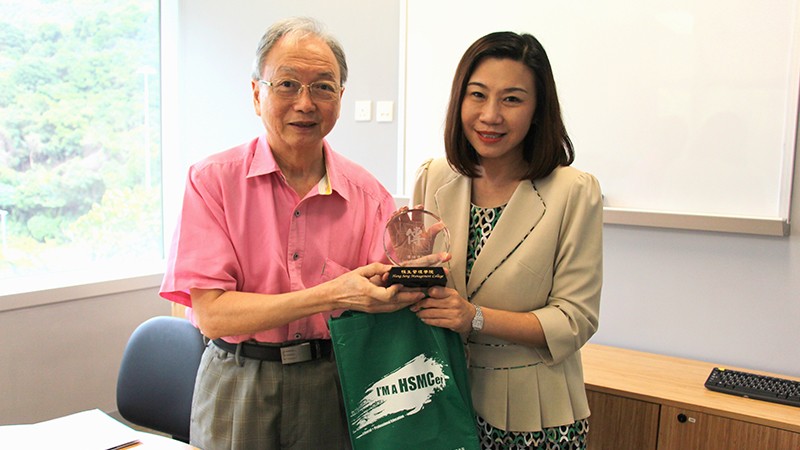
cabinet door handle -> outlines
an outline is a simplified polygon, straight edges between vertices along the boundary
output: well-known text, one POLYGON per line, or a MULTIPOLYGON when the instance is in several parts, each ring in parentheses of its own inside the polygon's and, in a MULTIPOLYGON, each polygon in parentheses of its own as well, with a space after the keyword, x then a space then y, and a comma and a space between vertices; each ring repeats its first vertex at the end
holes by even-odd
POLYGON ((687 422, 692 423, 696 423, 696 419, 692 417, 689 417, 682 413, 678 413, 677 418, 678 422, 683 423, 687 422))

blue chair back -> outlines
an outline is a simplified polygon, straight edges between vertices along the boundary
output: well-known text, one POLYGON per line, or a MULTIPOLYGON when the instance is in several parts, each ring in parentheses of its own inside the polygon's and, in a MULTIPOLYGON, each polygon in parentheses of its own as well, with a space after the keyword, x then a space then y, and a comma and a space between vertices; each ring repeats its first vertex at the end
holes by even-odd
POLYGON ((169 316, 159 316, 147 320, 136 328, 132 334, 124 352, 119 372, 116 393, 118 411, 123 418, 134 424, 171 435, 175 439, 188 443, 192 399, 196 375, 205 346, 205 342, 200 332, 188 320, 169 316))

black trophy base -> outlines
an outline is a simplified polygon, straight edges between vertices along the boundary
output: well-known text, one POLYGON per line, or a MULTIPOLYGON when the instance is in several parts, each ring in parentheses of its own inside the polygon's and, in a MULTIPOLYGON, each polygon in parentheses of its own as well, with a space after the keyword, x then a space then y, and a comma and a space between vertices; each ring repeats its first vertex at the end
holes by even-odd
POLYGON ((401 284, 406 287, 419 287, 446 286, 446 275, 443 267, 421 267, 399 266, 394 266, 389 270, 388 281, 389 285, 396 284, 401 284))

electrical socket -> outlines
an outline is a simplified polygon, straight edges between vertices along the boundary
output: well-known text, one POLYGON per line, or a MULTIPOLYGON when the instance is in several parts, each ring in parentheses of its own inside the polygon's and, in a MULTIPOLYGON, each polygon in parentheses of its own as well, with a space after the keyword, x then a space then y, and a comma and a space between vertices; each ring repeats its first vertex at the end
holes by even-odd
POLYGON ((393 101, 378 101, 376 104, 376 122, 393 122, 393 101))

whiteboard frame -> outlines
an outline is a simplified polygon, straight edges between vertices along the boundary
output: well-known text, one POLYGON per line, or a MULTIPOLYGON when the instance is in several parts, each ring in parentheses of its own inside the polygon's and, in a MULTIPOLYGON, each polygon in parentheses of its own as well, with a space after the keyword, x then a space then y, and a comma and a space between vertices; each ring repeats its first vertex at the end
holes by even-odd
MULTIPOLYGON (((686 213, 612 207, 604 207, 604 224, 735 233, 771 236, 789 236, 793 178, 800 137, 800 49, 796 45, 790 57, 790 85, 788 89, 785 144, 783 151, 783 164, 781 172, 781 189, 779 203, 780 217, 756 217, 725 215, 686 213)), ((398 175, 397 185, 401 194, 409 195, 409 171, 406 145, 406 115, 408 43, 408 0, 400 0, 400 11, 399 90, 398 115, 400 126, 398 132, 398 175)), ((794 42, 800 40, 800 8, 795 1, 794 8, 794 42)))
POLYGON ((637 210, 609 207, 604 207, 604 223, 608 224, 691 230, 737 233, 771 236, 790 236, 790 220, 740 216, 708 215, 664 212, 656 211, 637 210))

